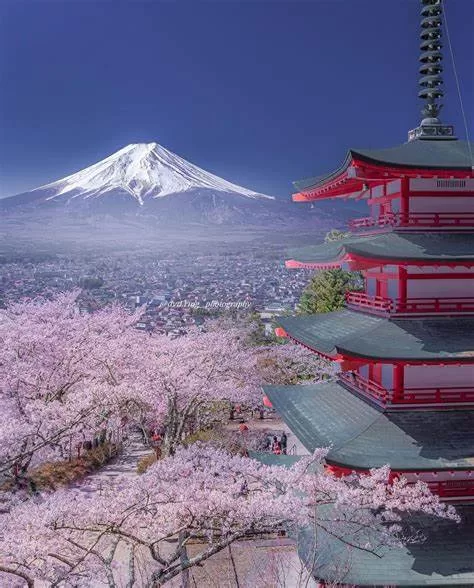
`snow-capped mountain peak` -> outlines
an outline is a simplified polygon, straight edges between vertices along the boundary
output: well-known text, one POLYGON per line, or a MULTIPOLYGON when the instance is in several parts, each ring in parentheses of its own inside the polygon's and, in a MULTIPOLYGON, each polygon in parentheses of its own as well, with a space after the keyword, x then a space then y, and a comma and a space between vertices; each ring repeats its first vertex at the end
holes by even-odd
POLYGON ((229 182, 206 171, 187 161, 156 143, 157 142, 128 145, 101 161, 80 171, 55 182, 42 186, 37 190, 48 191, 47 199, 52 201, 83 199, 94 199, 113 192, 126 193, 142 205, 148 200, 190 191, 205 190, 223 194, 226 193, 258 200, 274 200, 272 196, 267 196, 229 182))

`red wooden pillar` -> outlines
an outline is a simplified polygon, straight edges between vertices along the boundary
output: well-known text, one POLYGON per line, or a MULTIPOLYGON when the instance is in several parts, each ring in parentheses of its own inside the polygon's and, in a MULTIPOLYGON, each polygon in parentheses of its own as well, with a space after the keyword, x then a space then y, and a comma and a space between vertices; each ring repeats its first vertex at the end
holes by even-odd
POLYGON ((388 281, 382 277, 377 283, 377 295, 382 297, 383 298, 388 298, 388 281))
POLYGON ((391 200, 387 198, 387 183, 382 184, 382 198, 380 206, 380 217, 384 217, 391 212, 391 200))
POLYGON ((395 402, 399 402, 403 399, 404 393, 404 364, 394 364, 393 381, 393 391, 394 389, 393 400, 395 402))
POLYGON ((369 364, 369 379, 374 382, 381 384, 382 376, 382 365, 378 363, 374 363, 376 364, 369 364))
POLYGON ((409 178, 403 177, 401 180, 400 206, 401 224, 408 224, 409 210, 409 178))
POLYGON ((399 266, 398 271, 398 292, 399 306, 399 310, 403 311, 406 310, 407 296, 407 272, 406 267, 399 266))

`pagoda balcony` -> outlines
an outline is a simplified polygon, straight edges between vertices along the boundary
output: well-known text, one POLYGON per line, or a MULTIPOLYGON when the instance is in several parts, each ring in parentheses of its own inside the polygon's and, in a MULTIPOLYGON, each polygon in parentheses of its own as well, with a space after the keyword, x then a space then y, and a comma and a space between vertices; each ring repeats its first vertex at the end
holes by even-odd
POLYGON ((447 229, 451 228, 456 229, 472 229, 474 226, 474 213, 466 212, 445 213, 441 212, 426 212, 422 213, 388 213, 375 218, 371 217, 367 217, 355 219, 349 222, 350 229, 354 231, 363 231, 369 229, 382 229, 388 227, 393 227, 411 229, 447 229))
POLYGON ((456 405, 457 407, 474 405, 474 386, 466 387, 452 387, 424 388, 420 387, 412 388, 404 388, 402 396, 397 397, 397 393, 393 390, 387 389, 380 384, 369 379, 365 378, 356 372, 343 372, 339 374, 340 380, 353 391, 367 398, 378 405, 385 408, 390 407, 391 410, 398 409, 405 409, 424 408, 428 406, 437 407, 456 405))
POLYGON ((346 305, 353 310, 361 310, 375 314, 393 316, 417 315, 421 316, 426 315, 433 315, 474 314, 474 297, 466 297, 450 298, 446 297, 430 298, 409 298, 405 300, 385 298, 378 296, 370 296, 363 292, 347 292, 345 296, 346 300, 346 305))
POLYGON ((340 372, 339 377, 340 381, 347 385, 352 390, 373 401, 379 405, 384 407, 391 404, 392 400, 392 395, 390 391, 374 381, 364 378, 356 372, 352 371, 348 372, 340 372))
POLYGON ((468 501, 471 502, 474 500, 474 480, 470 479, 464 480, 453 480, 434 482, 429 481, 427 484, 432 493, 438 495, 441 500, 454 501, 458 500, 464 503, 468 501))

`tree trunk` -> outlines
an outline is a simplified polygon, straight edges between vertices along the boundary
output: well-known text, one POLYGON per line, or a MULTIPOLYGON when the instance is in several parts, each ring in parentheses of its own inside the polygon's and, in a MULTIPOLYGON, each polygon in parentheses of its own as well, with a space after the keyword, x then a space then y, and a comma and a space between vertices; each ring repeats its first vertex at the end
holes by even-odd
MULTIPOLYGON (((186 546, 183 544, 186 537, 184 532, 179 532, 179 542, 181 546, 180 561, 183 567, 188 564, 189 561, 186 546)), ((181 572, 181 588, 190 588, 190 571, 188 567, 181 572)))
POLYGON ((236 588, 240 588, 240 584, 239 582, 238 575, 235 562, 230 543, 228 546, 229 555, 232 566, 235 581, 236 585, 236 588))

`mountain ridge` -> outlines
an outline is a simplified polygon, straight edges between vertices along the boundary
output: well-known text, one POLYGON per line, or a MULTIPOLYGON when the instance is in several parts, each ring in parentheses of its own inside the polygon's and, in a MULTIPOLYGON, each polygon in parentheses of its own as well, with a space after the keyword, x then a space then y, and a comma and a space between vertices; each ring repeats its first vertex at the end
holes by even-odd
POLYGON ((0 200, 0 209, 3 217, 28 219, 36 220, 40 217, 54 217, 56 221, 63 215, 73 218, 125 219, 130 218, 163 226, 167 223, 217 225, 246 225, 270 227, 274 224, 283 225, 298 223, 329 224, 334 225, 334 219, 328 223, 328 213, 314 214, 308 207, 294 204, 235 184, 217 176, 189 162, 155 142, 128 145, 102 160, 77 172, 29 191, 0 200))

